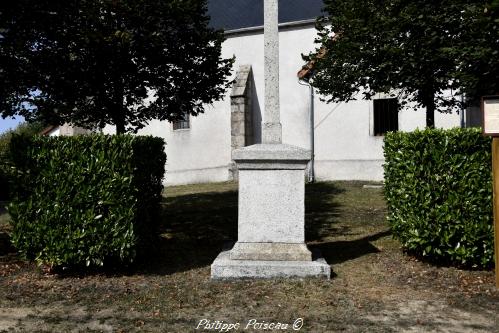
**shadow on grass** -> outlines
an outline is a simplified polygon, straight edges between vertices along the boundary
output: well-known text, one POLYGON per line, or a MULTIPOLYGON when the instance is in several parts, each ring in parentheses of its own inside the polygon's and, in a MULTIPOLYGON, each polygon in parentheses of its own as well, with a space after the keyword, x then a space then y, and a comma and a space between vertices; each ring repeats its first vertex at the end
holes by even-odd
POLYGON ((162 218, 160 222, 160 239, 155 249, 148 259, 141 265, 140 270, 145 273, 156 274, 170 274, 210 265, 222 249, 225 243, 237 239, 237 203, 238 199, 237 191, 228 191, 224 192, 212 192, 177 196, 164 199, 162 207, 162 218))
POLYGON ((313 247, 319 249, 328 264, 333 265, 341 263, 361 257, 368 254, 381 252, 370 243, 385 236, 391 235, 391 231, 383 231, 372 235, 358 239, 349 241, 336 241, 323 243, 314 245, 313 247))
POLYGON ((16 251, 16 250, 11 243, 10 239, 10 235, 6 232, 0 231, 0 256, 3 256, 17 252, 16 251))
POLYGON ((339 187, 333 183, 315 183, 313 184, 307 184, 305 198, 305 233, 307 242, 314 241, 319 241, 328 236, 342 234, 347 234, 351 229, 347 227, 337 225, 341 218, 340 206, 335 199, 335 197, 344 193, 345 189, 339 187))
MULTIPOLYGON (((238 196, 237 191, 226 191, 181 195, 164 199, 160 232, 162 236, 156 250, 141 266, 140 271, 146 274, 170 274, 208 266, 212 263, 227 242, 237 240, 237 234, 238 196)), ((342 217, 340 206, 335 198, 346 191, 333 183, 317 183, 306 186, 306 237, 308 242, 320 243, 324 237, 350 235, 350 227, 340 224, 342 217)), ((377 251, 377 249, 368 242, 384 235, 381 234, 346 242, 330 242, 315 245, 332 264, 337 263, 377 251)))

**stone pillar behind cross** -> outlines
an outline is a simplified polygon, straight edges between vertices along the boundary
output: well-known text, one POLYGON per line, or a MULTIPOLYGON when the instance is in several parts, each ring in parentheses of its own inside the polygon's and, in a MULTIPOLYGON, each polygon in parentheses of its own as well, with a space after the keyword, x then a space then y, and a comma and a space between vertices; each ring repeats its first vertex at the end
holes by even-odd
POLYGON ((264 53, 265 59, 264 63, 265 69, 265 100, 264 121, 262 131, 262 140, 264 144, 278 144, 282 143, 282 126, 280 122, 279 82, 279 46, 278 23, 278 0, 264 0, 264 37, 265 49, 264 53))

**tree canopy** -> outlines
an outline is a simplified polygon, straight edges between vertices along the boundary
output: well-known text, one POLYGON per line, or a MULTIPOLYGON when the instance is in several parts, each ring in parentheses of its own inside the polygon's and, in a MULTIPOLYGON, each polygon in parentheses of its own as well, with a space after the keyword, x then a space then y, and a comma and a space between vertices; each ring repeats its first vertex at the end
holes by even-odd
POLYGON ((136 131, 154 119, 171 121, 180 119, 187 113, 194 115, 204 112, 204 105, 222 97, 229 83, 228 79, 233 59, 221 59, 221 44, 224 39, 223 32, 210 28, 206 8, 206 0, 70 0, 62 1, 40 0, 17 0, 13 1, 2 1, 0 5, 0 114, 4 117, 20 115, 30 121, 39 119, 54 124, 68 123, 87 128, 103 127, 107 124, 116 125, 117 132, 136 131))
POLYGON ((460 0, 456 5, 462 7, 462 18, 455 23, 459 25, 457 43, 451 50, 450 56, 456 59, 458 64, 454 74, 454 76, 459 83, 461 89, 466 96, 468 96, 470 102, 474 103, 482 96, 499 94, 499 0, 473 1, 464 1, 460 0))
POLYGON ((315 71, 311 83, 331 102, 347 101, 357 98, 359 92, 364 99, 371 99, 376 93, 383 93, 398 97, 402 104, 412 103, 417 106, 427 108, 427 126, 434 127, 434 111, 449 112, 456 106, 461 106, 461 94, 474 95, 497 89, 497 46, 498 41, 497 16, 497 0, 487 1, 441 0, 325 0, 326 15, 318 20, 317 27, 320 36, 315 40, 322 52, 309 55, 304 59, 315 61, 315 71))

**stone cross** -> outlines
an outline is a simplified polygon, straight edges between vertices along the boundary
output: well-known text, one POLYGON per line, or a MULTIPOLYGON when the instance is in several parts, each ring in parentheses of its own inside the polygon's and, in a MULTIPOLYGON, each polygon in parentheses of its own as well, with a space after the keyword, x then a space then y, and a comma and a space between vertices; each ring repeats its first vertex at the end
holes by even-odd
POLYGON ((280 121, 279 98, 279 52, 278 29, 278 0, 264 0, 265 28, 264 32, 265 46, 265 103, 264 122, 262 126, 262 143, 243 147, 233 151, 232 157, 237 166, 239 175, 238 238, 232 249, 223 250, 211 266, 211 275, 213 279, 258 278, 306 277, 330 277, 330 266, 316 253, 314 257, 305 244, 305 230, 304 226, 305 204, 304 196, 305 188, 305 169, 311 157, 311 152, 302 148, 282 143, 282 127, 280 121))
POLYGON ((278 23, 278 0, 264 0, 264 36, 265 50, 264 54, 265 80, 265 100, 264 121, 262 131, 262 140, 264 144, 278 144, 282 143, 282 126, 280 122, 279 82, 279 46, 278 23))

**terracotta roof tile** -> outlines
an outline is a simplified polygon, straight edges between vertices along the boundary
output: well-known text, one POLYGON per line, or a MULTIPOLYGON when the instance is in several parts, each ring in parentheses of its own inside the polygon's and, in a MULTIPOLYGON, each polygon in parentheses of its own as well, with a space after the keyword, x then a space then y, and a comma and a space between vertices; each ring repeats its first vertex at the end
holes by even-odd
POLYGON ((43 136, 47 136, 51 131, 57 128, 58 128, 58 126, 52 125, 51 125, 47 127, 42 130, 39 134, 43 136))

